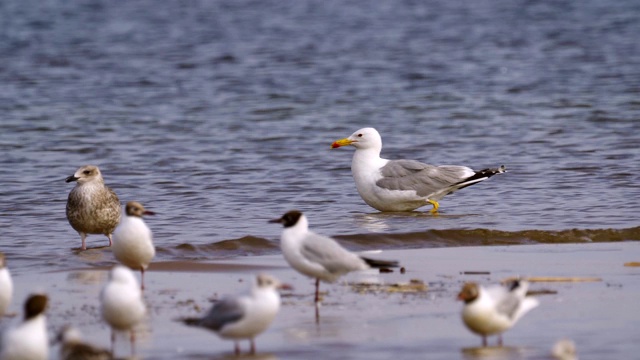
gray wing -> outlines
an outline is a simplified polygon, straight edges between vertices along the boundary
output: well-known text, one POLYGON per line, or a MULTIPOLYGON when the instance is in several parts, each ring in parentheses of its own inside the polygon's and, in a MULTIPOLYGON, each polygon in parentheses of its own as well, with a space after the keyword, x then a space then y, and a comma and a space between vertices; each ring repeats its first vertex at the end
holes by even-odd
POLYGON ((206 316, 201 319, 200 325, 216 331, 220 330, 224 326, 229 323, 235 322, 244 317, 246 313, 243 305, 238 298, 224 298, 215 304, 206 316))
POLYGON ((516 313, 520 305, 521 299, 513 294, 509 293, 499 301, 496 308, 497 312, 503 314, 512 319, 516 313))
POLYGON ((377 185, 383 188, 391 190, 414 190, 420 196, 427 196, 434 193, 452 186, 474 174, 473 170, 467 167, 450 165, 437 166, 426 164, 413 160, 390 160, 385 166, 380 169, 383 178, 377 181, 377 185))
POLYGON ((313 233, 310 231, 304 239, 301 249, 301 253, 308 261, 319 264, 331 273, 342 273, 366 268, 364 261, 358 256, 345 249, 338 243, 334 239, 313 233))

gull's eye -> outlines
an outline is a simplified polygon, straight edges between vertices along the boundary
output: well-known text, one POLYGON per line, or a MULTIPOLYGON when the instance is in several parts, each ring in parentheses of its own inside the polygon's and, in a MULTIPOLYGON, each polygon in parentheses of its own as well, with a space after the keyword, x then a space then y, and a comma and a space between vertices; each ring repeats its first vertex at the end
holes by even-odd
POLYGON ((356 136, 361 137, 363 136, 363 134, 359 134, 356 136))
POLYGON ((86 170, 84 171, 83 172, 84 175, 88 175, 92 172, 90 170, 86 170))

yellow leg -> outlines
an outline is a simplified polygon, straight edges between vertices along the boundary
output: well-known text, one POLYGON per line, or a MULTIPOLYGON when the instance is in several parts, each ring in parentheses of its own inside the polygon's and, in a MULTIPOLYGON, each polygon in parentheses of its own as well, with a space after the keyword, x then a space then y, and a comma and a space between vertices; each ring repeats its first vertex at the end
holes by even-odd
POLYGON ((430 211, 430 213, 435 214, 438 212, 439 204, 437 201, 431 200, 429 199, 426 201, 433 205, 433 207, 430 211))

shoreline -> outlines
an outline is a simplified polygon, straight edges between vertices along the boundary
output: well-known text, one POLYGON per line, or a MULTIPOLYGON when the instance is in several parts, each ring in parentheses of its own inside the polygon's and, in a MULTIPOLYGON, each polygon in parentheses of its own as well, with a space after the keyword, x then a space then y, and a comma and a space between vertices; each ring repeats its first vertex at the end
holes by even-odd
MULTIPOLYGON (((233 343, 219 338, 206 330, 189 328, 175 321, 179 317, 201 315, 210 308, 212 299, 246 290, 253 273, 267 272, 292 285, 294 291, 283 293, 281 310, 272 327, 256 339, 258 353, 269 358, 304 358, 308 357, 370 359, 395 357, 410 358, 426 353, 431 358, 488 358, 504 357, 530 359, 547 358, 555 341, 566 337, 575 341, 579 355, 602 354, 609 358, 632 358, 635 354, 636 326, 640 319, 635 300, 640 294, 639 267, 624 267, 626 262, 640 261, 640 245, 636 242, 612 243, 498 246, 389 250, 373 256, 399 260, 407 272, 380 273, 368 271, 349 275, 334 284, 321 284, 321 291, 326 292, 320 310, 320 324, 314 324, 313 281, 290 269, 280 255, 242 257, 212 262, 173 261, 153 263, 145 277, 147 288, 144 295, 149 307, 149 317, 138 333, 138 356, 151 359, 196 358, 225 358, 232 355, 233 343), (603 281, 582 283, 556 282, 531 283, 531 290, 549 290, 556 293, 538 296, 541 304, 504 335, 505 347, 497 350, 476 350, 481 340, 465 328, 460 319, 461 304, 454 299, 464 281, 475 281, 485 284, 495 283, 512 276, 600 277, 603 281), (413 279, 422 281, 428 287, 426 292, 359 291, 349 284, 363 282, 406 283, 413 279)), ((98 295, 106 280, 108 267, 90 267, 42 274, 31 273, 14 276, 15 294, 8 312, 19 313, 15 318, 2 320, 2 327, 20 320, 23 299, 32 291, 45 291, 51 299, 48 315, 50 338, 64 323, 72 323, 80 329, 89 343, 109 347, 109 328, 100 320, 98 295)), ((129 346, 124 336, 119 336, 115 352, 118 357, 129 355, 129 346)), ((53 347, 51 359, 57 359, 58 347, 53 347)))

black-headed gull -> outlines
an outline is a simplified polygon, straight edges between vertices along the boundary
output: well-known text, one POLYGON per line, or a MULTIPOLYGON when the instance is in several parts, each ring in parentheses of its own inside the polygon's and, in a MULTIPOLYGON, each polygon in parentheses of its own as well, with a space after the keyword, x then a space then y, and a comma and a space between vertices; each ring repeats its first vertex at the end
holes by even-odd
POLYGON ((49 351, 49 341, 47 333, 47 323, 45 313, 48 300, 46 295, 38 294, 33 294, 28 297, 24 305, 25 320, 15 327, 5 331, 2 338, 0 356, 0 360, 44 360, 48 359, 49 351))
POLYGON ((180 320, 187 325, 201 327, 216 332, 221 338, 234 340, 235 344, 235 355, 240 354, 239 340, 250 340, 250 353, 255 354, 255 337, 266 330, 275 318, 280 308, 280 296, 277 290, 289 288, 289 286, 281 283, 274 277, 264 274, 259 274, 249 293, 242 295, 225 297, 216 303, 204 317, 198 318, 187 318, 180 320))
POLYGON ((99 348, 82 341, 82 336, 79 330, 70 325, 66 325, 58 332, 56 340, 60 343, 60 360, 108 360, 113 359, 111 352, 105 349, 99 348))
POLYGON ((134 327, 142 321, 146 313, 146 308, 142 296, 142 292, 132 271, 124 266, 115 265, 110 272, 110 278, 108 282, 104 287, 100 295, 102 318, 111 326, 111 350, 115 355, 115 339, 116 331, 129 331, 130 335, 131 349, 131 353, 135 354, 135 336, 134 327))
POLYGON ((335 148, 349 145, 356 148, 351 165, 352 173, 358 191, 363 200, 370 206, 380 211, 388 211, 392 212, 411 211, 429 204, 433 206, 431 213, 437 213, 439 206, 438 201, 445 196, 465 187, 472 185, 487 179, 494 175, 507 172, 504 166, 477 171, 465 166, 448 165, 436 166, 413 160, 390 160, 381 158, 382 140, 377 130, 373 128, 364 128, 355 132, 349 137, 335 141, 330 147, 335 148))
POLYGON ((4 253, 0 252, 0 317, 4 316, 4 315, 10 304, 13 294, 13 283, 11 275, 9 270, 6 265, 6 259, 4 253))
POLYGON ((81 249, 86 250, 86 240, 87 234, 103 234, 108 237, 110 247, 112 244, 112 234, 116 227, 120 219, 121 213, 121 206, 118 198, 114 191, 105 185, 100 171, 97 166, 90 165, 86 165, 79 168, 73 175, 66 178, 66 182, 77 181, 76 185, 69 194, 66 207, 66 216, 73 229, 77 231, 81 236, 82 244, 81 249))
POLYGON ((462 318, 466 326, 473 332, 481 336, 483 340, 483 346, 487 346, 487 336, 498 335, 498 345, 502 346, 502 333, 510 328, 526 313, 539 305, 538 299, 526 296, 529 283, 523 280, 517 280, 510 282, 508 286, 496 285, 485 288, 474 282, 465 283, 457 298, 465 302, 462 312, 462 318))
POLYGON ((289 265, 299 272, 316 280, 315 303, 319 304, 319 285, 320 281, 332 283, 342 276, 350 272, 375 268, 398 267, 397 261, 391 261, 370 259, 344 249, 335 239, 317 234, 309 230, 307 217, 299 211, 293 210, 284 214, 281 218, 270 220, 271 223, 281 223, 284 227, 281 236, 281 249, 284 256, 289 265))
POLYGON ((144 273, 155 255, 155 248, 152 239, 152 232, 145 223, 143 219, 143 215, 154 215, 154 213, 145 209, 139 202, 131 201, 126 204, 125 212, 113 234, 113 242, 112 250, 115 257, 119 262, 133 269, 141 271, 141 289, 144 289, 144 273))

